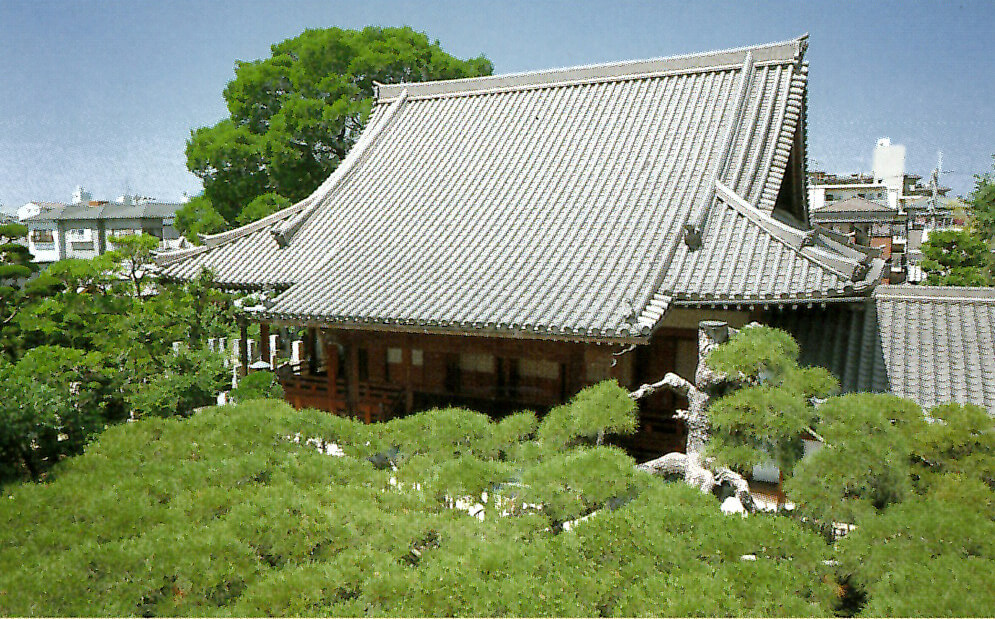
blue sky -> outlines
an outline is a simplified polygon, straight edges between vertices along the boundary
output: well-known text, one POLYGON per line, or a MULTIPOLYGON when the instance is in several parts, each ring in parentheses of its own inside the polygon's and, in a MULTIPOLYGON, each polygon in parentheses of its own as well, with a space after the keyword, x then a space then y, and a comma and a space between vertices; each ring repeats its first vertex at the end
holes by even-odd
POLYGON ((973 174, 990 168, 995 146, 995 2, 732 2, 720 1, 592 2, 267 1, 120 1, 0 0, 0 201, 8 211, 29 200, 68 201, 75 184, 82 184, 98 198, 110 199, 128 190, 170 201, 200 190, 199 180, 185 170, 184 145, 191 128, 215 123, 227 114, 221 92, 233 75, 234 62, 268 56, 270 44, 299 34, 305 27, 409 25, 440 41, 444 49, 461 58, 485 53, 499 73, 711 50, 787 39, 810 33, 809 157, 811 165, 839 172, 868 171, 875 139, 885 136, 908 147, 908 169, 924 174, 934 167, 938 149, 944 152, 945 181, 960 194, 971 190, 973 174))

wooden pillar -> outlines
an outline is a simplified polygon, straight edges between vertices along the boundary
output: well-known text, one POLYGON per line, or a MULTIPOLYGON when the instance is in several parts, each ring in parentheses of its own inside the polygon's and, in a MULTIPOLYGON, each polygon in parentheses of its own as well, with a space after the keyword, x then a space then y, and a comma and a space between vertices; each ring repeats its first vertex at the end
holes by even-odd
MULTIPOLYGON (((359 381, 358 361, 359 359, 357 342, 351 337, 345 342, 346 358, 346 398, 348 411, 352 414, 356 414, 358 409, 359 381)), ((365 421, 369 422, 369 418, 365 421)))
POLYGON ((413 406, 412 371, 412 349, 410 337, 405 337, 403 342, 402 355, 403 374, 404 386, 404 410, 405 414, 411 413, 413 406))
POLYGON ((566 363, 567 367, 566 377, 568 388, 567 398, 571 398, 575 395, 583 388, 585 375, 584 348, 582 344, 571 346, 572 354, 566 363))
POLYGON ((307 358, 307 373, 313 376, 318 374, 318 363, 317 352, 319 343, 317 329, 308 327, 305 338, 304 337, 305 346, 305 350, 307 358))
POLYGON ((322 337, 321 339, 323 344, 326 364, 326 386, 328 401, 328 407, 330 412, 338 412, 337 400, 338 400, 337 384, 338 372, 338 350, 337 345, 327 332, 322 332, 322 337))
POLYGON ((268 323, 259 322, 260 334, 260 343, 261 359, 268 363, 270 360, 270 327, 268 323))
POLYGON ((239 319, 238 321, 240 337, 239 344, 240 366, 239 372, 241 376, 246 376, 248 369, 248 344, 247 321, 243 319, 239 319))

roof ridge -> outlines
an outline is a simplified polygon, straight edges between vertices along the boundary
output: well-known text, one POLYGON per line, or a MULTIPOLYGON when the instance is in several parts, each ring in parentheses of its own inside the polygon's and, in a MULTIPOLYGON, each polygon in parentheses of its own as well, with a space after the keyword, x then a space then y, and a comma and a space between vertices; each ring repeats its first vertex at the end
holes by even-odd
POLYGON ((495 90, 515 90, 519 88, 565 85, 578 82, 599 82, 627 78, 639 78, 661 73, 689 72, 741 66, 747 54, 752 54, 756 65, 774 62, 793 62, 802 56, 807 46, 807 33, 792 40, 721 50, 669 56, 649 59, 621 61, 476 77, 420 82, 402 82, 395 84, 374 83, 377 103, 389 102, 406 89, 409 100, 459 94, 472 94, 495 90))
POLYGON ((157 254, 156 262, 160 266, 164 266, 184 258, 196 255, 228 242, 236 240, 256 231, 267 227, 279 221, 295 214, 303 208, 306 199, 260 219, 231 230, 214 234, 197 234, 202 244, 194 247, 161 252, 157 254))
POLYGON ((945 301, 995 303, 995 287, 939 286, 883 285, 882 285, 877 287, 874 298, 892 300, 945 301))
POLYGON ((853 262, 853 269, 848 273, 837 265, 829 265, 817 258, 824 256, 814 256, 809 252, 829 253, 824 250, 804 243, 808 233, 796 229, 766 214, 750 204, 720 181, 715 181, 716 194, 723 202, 738 212, 753 224, 759 227, 768 235, 798 255, 814 263, 819 267, 847 280, 854 281, 854 271, 861 262, 842 255, 831 258, 825 255, 825 259, 837 261, 848 266, 853 262), (784 236, 789 234, 792 241, 796 241, 797 245, 784 236), (806 253, 805 248, 811 251, 806 253))
POLYGON ((198 235, 203 243, 198 247, 160 253, 157 260, 161 266, 169 264, 177 260, 195 255, 217 246, 233 241, 259 230, 274 226, 271 231, 278 244, 283 248, 303 223, 321 204, 321 199, 350 172, 356 161, 389 123, 406 98, 403 92, 395 104, 375 126, 366 128, 343 160, 326 180, 307 197, 292 205, 258 220, 231 230, 211 235, 198 235))
POLYGON ((302 204, 306 205, 289 219, 278 224, 272 231, 273 237, 281 248, 287 246, 294 235, 308 218, 321 206, 323 197, 325 197, 350 174, 369 149, 397 115, 407 98, 407 90, 404 89, 374 126, 365 128, 361 135, 349 152, 332 173, 302 204))

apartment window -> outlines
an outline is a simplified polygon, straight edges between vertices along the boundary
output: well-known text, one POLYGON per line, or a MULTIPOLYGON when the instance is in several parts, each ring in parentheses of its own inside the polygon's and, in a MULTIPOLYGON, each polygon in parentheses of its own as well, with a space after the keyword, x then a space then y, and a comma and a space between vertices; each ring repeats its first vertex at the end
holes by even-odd
POLYGON ((31 241, 37 243, 54 243, 54 235, 52 230, 31 230, 31 241))

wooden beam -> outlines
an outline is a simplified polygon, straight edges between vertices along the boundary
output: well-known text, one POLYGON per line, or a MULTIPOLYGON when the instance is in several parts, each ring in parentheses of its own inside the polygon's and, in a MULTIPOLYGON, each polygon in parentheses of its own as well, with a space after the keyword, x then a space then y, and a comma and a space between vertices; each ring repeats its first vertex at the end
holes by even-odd
POLYGON ((572 345, 571 350, 572 354, 569 358, 566 364, 567 368, 567 373, 568 397, 572 397, 583 388, 584 384, 585 365, 584 360, 584 350, 583 345, 572 345))

